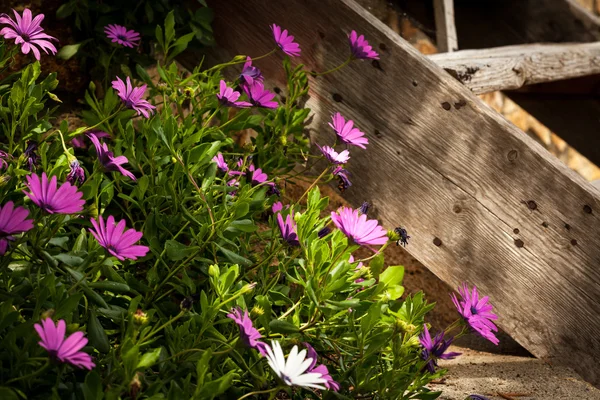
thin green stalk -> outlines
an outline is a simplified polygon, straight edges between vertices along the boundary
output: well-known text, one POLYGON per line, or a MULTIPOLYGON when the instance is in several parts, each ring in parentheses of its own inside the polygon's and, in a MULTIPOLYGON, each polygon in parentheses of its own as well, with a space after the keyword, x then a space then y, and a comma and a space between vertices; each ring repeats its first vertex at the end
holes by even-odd
POLYGON ((324 72, 319 73, 315 72, 309 72, 310 75, 314 77, 321 76, 334 72, 344 67, 350 63, 353 59, 351 55, 348 59, 338 66, 332 69, 328 70, 324 72))

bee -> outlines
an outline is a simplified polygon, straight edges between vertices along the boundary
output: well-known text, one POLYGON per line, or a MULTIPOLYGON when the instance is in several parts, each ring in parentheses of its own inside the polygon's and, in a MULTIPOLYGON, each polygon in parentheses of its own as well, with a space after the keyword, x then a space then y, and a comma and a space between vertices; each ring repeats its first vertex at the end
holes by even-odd
POLYGON ((400 236, 396 243, 398 247, 401 243, 405 248, 408 243, 408 239, 412 238, 410 237, 405 229, 401 227, 394 228, 394 232, 400 236))

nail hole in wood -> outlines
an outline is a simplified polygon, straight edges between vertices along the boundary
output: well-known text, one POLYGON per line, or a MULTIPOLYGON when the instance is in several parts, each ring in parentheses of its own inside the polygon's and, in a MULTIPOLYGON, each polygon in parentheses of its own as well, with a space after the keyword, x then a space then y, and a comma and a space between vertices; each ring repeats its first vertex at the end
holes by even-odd
POLYGON ((379 138, 383 136, 381 132, 379 130, 375 129, 374 132, 375 136, 379 138))
POLYGON ((524 242, 520 239, 516 239, 514 242, 515 245, 519 248, 525 247, 524 246, 524 242))
POLYGON ((441 104, 442 108, 447 111, 451 109, 451 106, 449 102, 444 102, 442 103, 441 104))
POLYGON ((543 221, 541 225, 546 228, 549 226, 547 222, 543 221))
POLYGON ((590 214, 592 213, 592 208, 588 205, 584 205, 583 210, 585 213, 590 214))
POLYGON ((418 82, 416 80, 412 80, 412 85, 416 87, 417 85, 418 87, 418 82))
POLYGON ((516 150, 510 150, 507 154, 507 159, 512 162, 513 161, 515 161, 518 157, 518 151, 516 150))
POLYGON ((531 200, 529 201, 527 201, 527 205, 530 210, 535 210, 537 209, 537 205, 535 201, 531 200))
POLYGON ((463 107, 466 106, 467 103, 466 102, 464 99, 461 99, 461 100, 455 103, 454 102, 454 107, 458 110, 463 107))
POLYGON ((317 31, 318 34, 321 39, 324 39, 325 37, 325 33, 321 31, 317 31))
POLYGON ((334 93, 332 96, 334 101, 338 102, 342 102, 343 101, 343 97, 339 94, 338 93, 334 93))
POLYGON ((578 243, 576 239, 572 239, 571 241, 571 245, 576 246, 578 243))
POLYGON ((280 94, 281 93, 281 89, 279 87, 275 86, 273 89, 273 90, 276 94, 280 94))
POLYGON ((459 213, 462 211, 461 207, 458 205, 454 205, 453 208, 453 212, 458 214, 459 213))
POLYGON ((513 230, 514 234, 519 234, 520 232, 518 228, 516 228, 513 230))
POLYGON ((382 71, 384 70, 382 68, 379 61, 377 60, 372 60, 372 63, 371 63, 373 67, 382 71))
POLYGON ((387 50, 387 46, 383 43, 380 43, 379 45, 379 49, 383 51, 386 51, 387 50))
POLYGON ((571 228, 571 226, 567 223, 564 224, 565 229, 570 230, 571 228))
POLYGON ((442 240, 437 237, 436 236, 433 240, 433 244, 438 247, 442 245, 442 240))

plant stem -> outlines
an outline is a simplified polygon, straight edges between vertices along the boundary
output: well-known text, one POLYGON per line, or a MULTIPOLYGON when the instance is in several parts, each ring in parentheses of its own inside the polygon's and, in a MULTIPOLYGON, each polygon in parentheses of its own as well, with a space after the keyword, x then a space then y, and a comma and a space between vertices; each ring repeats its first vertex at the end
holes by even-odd
POLYGON ((276 388, 260 391, 256 391, 248 393, 238 398, 238 400, 241 400, 245 398, 249 397, 253 395, 259 394, 263 394, 275 392, 281 390, 281 388, 280 386, 274 387, 276 388))
POLYGON ((298 201, 295 203, 299 205, 302 200, 310 191, 314 186, 318 184, 318 183, 324 175, 328 172, 329 168, 326 168, 317 178, 311 185, 303 194, 298 200, 298 201))
POLYGON ((34 377, 40 374, 46 370, 50 365, 50 361, 47 358, 45 363, 42 367, 30 374, 26 375, 16 378, 11 379, 6 382, 6 386, 7 385, 11 383, 30 378, 34 377))
POLYGON ((314 77, 321 76, 334 72, 344 67, 350 63, 353 59, 351 55, 348 59, 338 66, 332 69, 328 70, 324 72, 319 73, 315 72, 309 72, 310 75, 314 77))

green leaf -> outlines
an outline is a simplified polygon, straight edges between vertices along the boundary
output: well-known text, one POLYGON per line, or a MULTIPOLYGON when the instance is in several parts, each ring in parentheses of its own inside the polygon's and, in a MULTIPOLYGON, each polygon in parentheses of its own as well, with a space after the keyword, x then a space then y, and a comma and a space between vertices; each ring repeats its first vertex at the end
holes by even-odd
POLYGON ((0 386, 0 398, 3 400, 20 400, 16 393, 11 388, 7 387, 0 386))
POLYGON ((249 260, 232 251, 222 247, 217 244, 216 245, 217 247, 220 251, 231 263, 236 264, 240 264, 244 266, 251 266, 253 265, 252 261, 249 260))
POLYGON ((56 55, 56 57, 60 59, 67 60, 73 57, 79 50, 83 43, 84 42, 80 43, 69 45, 62 46, 56 55))
POLYGON ((130 292, 130 288, 127 284, 105 280, 104 281, 100 281, 88 283, 88 287, 95 289, 113 292, 118 293, 126 293, 130 292))
POLYGON ((90 343, 94 348, 103 353, 109 353, 110 347, 108 337, 105 331, 97 317, 95 312, 92 308, 90 311, 90 316, 88 322, 88 335, 90 343))
POLYGON ((76 293, 67 297, 65 300, 58 304, 54 316, 56 320, 61 319, 65 317, 70 316, 77 307, 79 303, 83 296, 84 295, 80 293, 76 293))
POLYGON ((102 381, 99 375, 96 371, 93 370, 87 373, 82 389, 84 396, 84 400, 102 400, 104 396, 103 390, 102 381))
POLYGON ((231 387, 234 378, 237 374, 236 370, 229 370, 226 374, 219 378, 203 385, 202 389, 200 392, 200 398, 203 399, 211 400, 218 396, 222 394, 231 387))
POLYGON ((174 40, 175 36, 175 28, 174 10, 171 10, 167 15, 165 21, 165 47, 169 47, 171 42, 174 40))
POLYGON ((230 231, 229 230, 245 232, 253 232, 257 230, 258 230, 258 226, 254 224, 253 220, 247 219, 243 219, 245 220, 240 220, 234 221, 228 226, 226 230, 230 231))
POLYGON ((85 261, 80 257, 74 256, 67 254, 62 253, 64 254, 59 254, 54 256, 55 259, 60 261, 69 266, 70 267, 76 267, 82 264, 85 261))
POLYGON ((269 326, 270 330, 274 333, 295 333, 299 332, 299 328, 295 325, 291 323, 284 320, 279 320, 275 319, 277 320, 272 320, 269 324, 269 326))
POLYGON ((167 240, 165 243, 165 247, 167 254, 168 258, 173 261, 179 261, 184 259, 198 250, 198 246, 188 246, 178 242, 174 240, 167 240))
POLYGON ((373 276, 373 278, 378 279, 384 266, 384 258, 383 253, 380 253, 369 262, 369 268, 373 276))
POLYGON ((160 347, 144 354, 138 364, 136 369, 144 369, 153 366, 158 360, 160 356, 161 351, 160 347))
POLYGON ((402 282, 404 274, 404 266, 389 266, 380 276, 380 282, 383 282, 387 286, 392 286, 400 284, 402 282))

